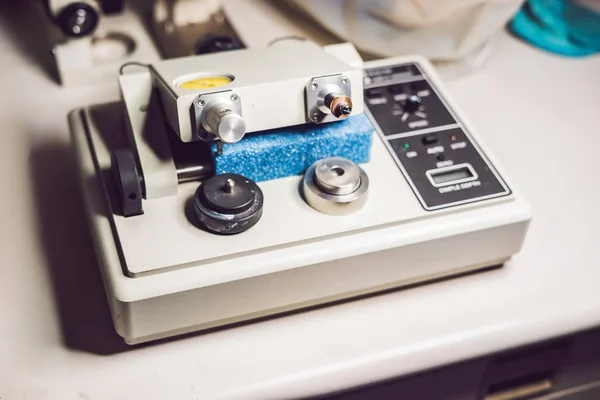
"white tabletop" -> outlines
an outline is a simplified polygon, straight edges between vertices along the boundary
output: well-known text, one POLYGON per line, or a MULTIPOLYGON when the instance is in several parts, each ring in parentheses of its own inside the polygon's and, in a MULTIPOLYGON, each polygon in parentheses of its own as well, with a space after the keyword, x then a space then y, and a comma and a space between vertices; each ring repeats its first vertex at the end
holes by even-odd
POLYGON ((61 89, 4 37, 0 62, 0 188, 0 399, 202 399, 218 397, 275 398, 316 394, 405 374, 600 324, 600 210, 600 180, 595 167, 600 149, 600 57, 572 60, 542 53, 504 34, 485 68, 447 84, 451 93, 533 206, 534 219, 522 252, 502 269, 252 324, 136 348, 127 348, 113 331, 81 204, 66 119, 68 109, 117 98, 116 82, 111 81, 95 89, 61 89))

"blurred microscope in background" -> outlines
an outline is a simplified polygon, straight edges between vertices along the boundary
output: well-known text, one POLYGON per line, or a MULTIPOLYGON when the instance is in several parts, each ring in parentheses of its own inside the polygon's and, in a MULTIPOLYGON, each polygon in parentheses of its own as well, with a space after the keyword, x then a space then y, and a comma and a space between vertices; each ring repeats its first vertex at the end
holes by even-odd
MULTIPOLYGON (((116 76, 121 65, 128 62, 150 63, 163 58, 169 58, 243 48, 242 43, 227 21, 219 0, 159 0, 155 1, 93 0, 30 0, 28 5, 20 5, 20 13, 30 15, 32 20, 38 17, 36 22, 30 22, 36 31, 35 35, 47 37, 51 43, 56 79, 64 86, 100 83, 103 79, 116 76)), ((4 14, 12 14, 10 7, 4 14)))
POLYGON ((355 45, 364 60, 419 54, 433 61, 442 75, 446 77, 461 75, 480 68, 492 54, 498 33, 508 28, 524 40, 547 51, 569 56, 595 53, 600 48, 594 22, 600 20, 597 14, 582 13, 593 1, 558 1, 546 4, 542 1, 509 0, 501 2, 486 0, 402 0, 396 1, 368 0, 148 0, 29 0, 11 3, 3 12, 6 23, 11 24, 11 9, 30 3, 44 17, 33 23, 27 34, 50 40, 57 79, 63 85, 100 82, 103 77, 115 76, 122 64, 132 61, 148 63, 163 59, 267 45, 282 39, 308 39, 321 45, 349 42, 355 45), (50 26, 46 36, 38 22, 50 26), (585 39, 585 51, 580 50, 581 38, 585 39), (577 34, 577 43, 571 43, 573 32, 577 34))
POLYGON ((494 36, 502 29, 522 5, 522 0, 509 0, 501 3, 484 0, 465 0, 422 2, 417 0, 407 0, 394 2, 362 0, 334 0, 330 1, 298 0, 275 1, 266 0, 28 0, 41 7, 49 29, 58 81, 64 85, 101 82, 103 77, 115 76, 122 64, 132 61, 147 63, 162 59, 266 45, 282 39, 305 38, 322 45, 350 42, 356 46, 365 60, 412 54, 421 54, 455 74, 471 70, 483 64, 489 53, 494 36))
POLYGON ((50 16, 66 36, 77 38, 85 37, 93 33, 96 29, 100 20, 100 15, 109 15, 122 12, 124 5, 124 0, 83 0, 79 1, 61 0, 44 0, 50 16))

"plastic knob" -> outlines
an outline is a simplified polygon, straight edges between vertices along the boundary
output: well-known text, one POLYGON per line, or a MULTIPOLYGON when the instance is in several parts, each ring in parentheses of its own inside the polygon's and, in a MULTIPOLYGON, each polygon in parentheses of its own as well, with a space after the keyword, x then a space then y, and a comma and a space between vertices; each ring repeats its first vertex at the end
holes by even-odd
POLYGON ((404 103, 404 111, 409 112, 414 112, 419 111, 422 105, 422 98, 415 94, 409 94, 404 103))
POLYGON ((83 37, 92 34, 97 27, 99 20, 99 16, 96 10, 88 4, 81 2, 76 3, 72 3, 62 9, 57 18, 57 24, 66 35, 72 37, 83 37))

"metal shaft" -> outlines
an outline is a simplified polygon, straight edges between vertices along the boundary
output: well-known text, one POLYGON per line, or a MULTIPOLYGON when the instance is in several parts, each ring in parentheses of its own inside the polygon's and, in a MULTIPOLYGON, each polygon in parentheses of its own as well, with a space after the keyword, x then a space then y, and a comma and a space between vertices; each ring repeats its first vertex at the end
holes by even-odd
POLYGON ((205 164, 192 164, 182 165, 176 162, 178 183, 183 183, 193 181, 197 181, 205 179, 213 175, 213 169, 211 163, 205 164))
POLYGON ((175 164, 179 184, 180 183, 203 180, 214 175, 214 170, 210 148, 206 142, 199 141, 195 142, 183 143, 174 134, 169 136, 172 154, 175 164))

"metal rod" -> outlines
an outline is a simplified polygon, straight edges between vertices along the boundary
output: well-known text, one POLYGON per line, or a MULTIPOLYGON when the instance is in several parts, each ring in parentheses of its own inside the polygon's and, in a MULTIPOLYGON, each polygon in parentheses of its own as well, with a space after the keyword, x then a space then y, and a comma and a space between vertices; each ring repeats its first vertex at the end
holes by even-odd
POLYGON ((208 143, 202 141, 198 141, 186 143, 181 142, 174 133, 170 138, 171 150, 176 169, 178 181, 180 183, 203 180, 214 175, 214 169, 210 147, 208 143))
POLYGON ((178 182, 182 183, 199 180, 202 180, 212 176, 212 165, 198 164, 194 164, 180 165, 176 161, 176 167, 178 182))

